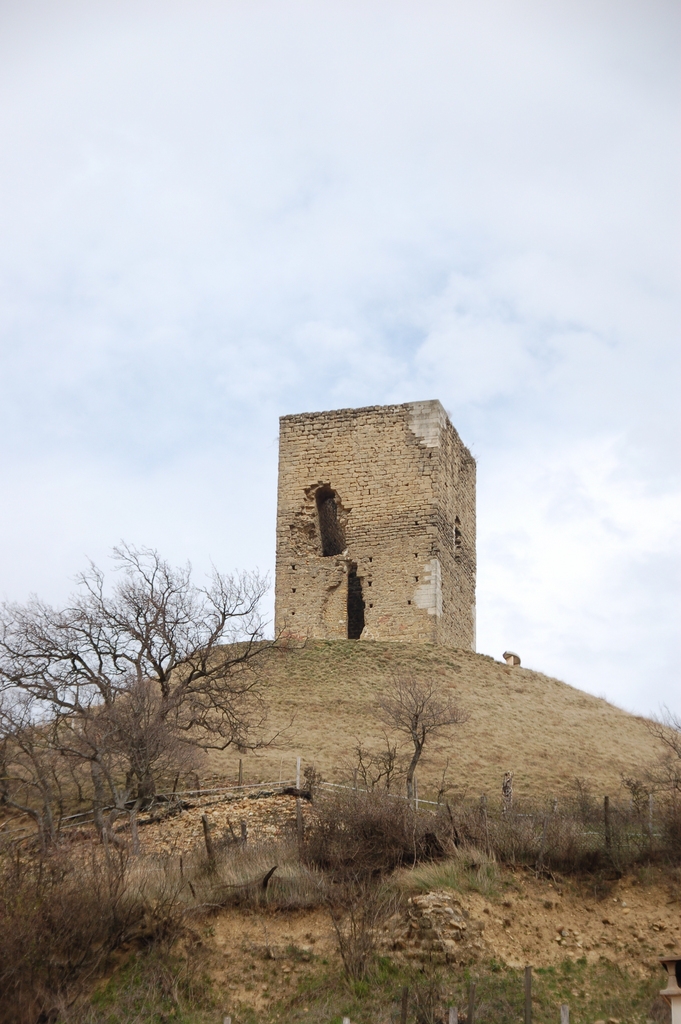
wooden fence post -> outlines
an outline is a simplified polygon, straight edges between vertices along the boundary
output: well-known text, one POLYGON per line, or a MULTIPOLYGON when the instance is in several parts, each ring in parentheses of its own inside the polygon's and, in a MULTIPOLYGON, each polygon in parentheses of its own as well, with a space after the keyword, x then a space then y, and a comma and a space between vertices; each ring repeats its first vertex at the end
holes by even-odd
POLYGON ((418 782, 416 774, 414 774, 413 783, 414 790, 414 794, 415 810, 418 811, 419 804, 418 791, 418 782))
POLYGON ((239 787, 243 786, 243 762, 242 758, 239 758, 238 782, 239 787))
POLYGON ((407 1019, 408 1001, 409 989, 406 985, 402 990, 401 1002, 400 1019, 400 1024, 406 1024, 407 1019))
POLYGON ((648 796, 648 831, 649 845, 652 850, 653 844, 653 825, 654 803, 654 797, 651 791, 648 796))
POLYGON ((449 1009, 448 1020, 448 1024, 458 1024, 458 1009, 454 1006, 450 1006, 449 1009))
POLYGON ((561 1004, 561 1015, 560 1024, 569 1024, 569 1008, 568 1004, 561 1004))
POLYGON ((467 1024, 474 1024, 475 1016, 475 1005, 476 983, 472 982, 471 981, 469 989, 467 1024))
POLYGON ((216 861, 214 848, 210 831, 210 826, 205 812, 201 817, 204 835, 204 838, 209 865, 211 869, 214 869, 216 861))
MULTIPOLYGON (((297 795, 296 800, 296 816, 297 836, 299 845, 301 845, 303 840, 303 822, 301 798, 297 795)), ((296 790, 300 793, 300 781, 301 757, 298 755, 296 765, 296 790)))
POLYGON ((525 1024, 532 1024, 532 967, 526 966, 524 974, 524 991, 525 997, 524 1020, 525 1024))
POLYGON ((246 821, 242 820, 241 819, 240 824, 241 839, 242 845, 246 846, 248 839, 248 830, 246 821))
POLYGON ((605 845, 606 851, 610 852, 612 844, 611 824, 610 815, 610 805, 609 796, 604 796, 604 819, 605 845))
POLYGON ((489 855, 490 853, 489 834, 487 808, 487 798, 485 793, 480 798, 480 809, 485 832, 485 852, 489 855))

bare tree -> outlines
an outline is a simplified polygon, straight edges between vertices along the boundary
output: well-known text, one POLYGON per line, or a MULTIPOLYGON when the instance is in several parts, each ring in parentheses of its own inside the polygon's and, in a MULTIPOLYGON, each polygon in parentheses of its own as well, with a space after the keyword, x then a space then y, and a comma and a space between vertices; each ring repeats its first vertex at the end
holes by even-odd
POLYGON ((674 793, 681 793, 681 716, 670 711, 667 707, 663 707, 660 716, 649 721, 649 729, 652 735, 662 744, 663 752, 661 756, 655 764, 647 770, 648 780, 652 788, 674 793))
POLYGON ((79 590, 65 609, 55 609, 35 598, 26 605, 3 605, 0 626, 0 684, 7 691, 23 694, 34 717, 49 720, 60 750, 89 764, 97 811, 108 801, 121 810, 131 799, 138 802, 152 796, 162 771, 183 761, 182 748, 224 749, 233 743, 249 749, 263 744, 261 731, 266 715, 257 662, 274 641, 264 641, 259 603, 269 583, 255 572, 224 576, 214 570, 206 587, 197 586, 191 578, 191 567, 173 568, 153 550, 124 545, 113 550, 118 577, 108 590, 103 572, 93 564, 77 578, 79 590))
POLYGON ((62 785, 66 774, 65 766, 53 742, 52 729, 46 724, 36 722, 32 715, 32 702, 24 693, 0 694, 0 805, 16 809, 32 817, 36 824, 43 849, 56 840, 58 824, 57 815, 61 808, 62 785))
POLYGON ((346 773, 351 777, 361 781, 365 789, 372 790, 381 785, 389 791, 392 785, 397 779, 406 774, 406 766, 403 758, 398 752, 397 743, 391 743, 389 735, 384 732, 384 747, 377 751, 368 750, 359 739, 353 749, 354 761, 346 761, 343 766, 346 773))
POLYGON ((412 675, 395 675, 388 690, 378 703, 381 719, 388 727, 406 734, 411 739, 414 751, 406 771, 407 797, 412 798, 414 794, 414 775, 427 739, 448 726, 464 724, 469 718, 469 714, 453 701, 451 696, 443 696, 434 682, 420 680, 412 675))

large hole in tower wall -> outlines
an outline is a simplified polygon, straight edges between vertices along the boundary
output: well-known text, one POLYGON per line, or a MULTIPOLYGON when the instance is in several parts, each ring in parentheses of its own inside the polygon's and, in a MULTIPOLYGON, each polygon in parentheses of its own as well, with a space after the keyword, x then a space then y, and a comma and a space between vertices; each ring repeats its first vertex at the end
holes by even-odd
POLYGON ((360 639, 365 623, 364 613, 365 605, 363 595, 361 579, 357 576, 356 565, 352 565, 348 574, 347 614, 348 639, 360 639))
POLYGON ((328 487, 321 487, 316 493, 316 500, 322 551, 322 556, 331 556, 340 554, 344 551, 346 546, 344 532, 338 518, 338 506, 335 492, 328 487))

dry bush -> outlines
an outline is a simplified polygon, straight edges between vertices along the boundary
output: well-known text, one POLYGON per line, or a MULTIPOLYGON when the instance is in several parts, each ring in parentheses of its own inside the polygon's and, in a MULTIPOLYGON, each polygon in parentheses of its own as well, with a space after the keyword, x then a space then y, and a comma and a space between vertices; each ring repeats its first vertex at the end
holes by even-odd
POLYGON ((648 803, 634 798, 608 802, 607 815, 603 803, 594 799, 583 780, 578 780, 573 797, 559 809, 555 802, 516 804, 512 809, 490 808, 483 802, 474 806, 459 805, 447 811, 451 821, 452 834, 457 842, 484 850, 504 863, 529 865, 541 870, 557 870, 569 873, 580 873, 606 870, 623 871, 637 864, 659 861, 678 863, 681 856, 681 806, 671 798, 655 803, 654 819, 649 819, 648 803))
POLYGON ((173 857, 172 868, 177 878, 181 874, 184 881, 183 896, 188 909, 193 915, 227 906, 267 906, 278 909, 302 909, 320 905, 323 900, 324 880, 317 870, 300 862, 297 844, 292 842, 266 844, 225 844, 216 846, 214 863, 210 868, 203 852, 199 848, 184 858, 173 857))
POLYGON ((129 895, 126 858, 122 855, 106 858, 102 850, 92 850, 89 856, 76 859, 63 853, 33 858, 16 850, 5 855, 0 866, 0 1023, 28 1024, 49 1013, 58 1002, 71 996, 86 979, 93 976, 113 950, 129 939, 144 926, 145 907, 129 895))
POLYGON ((295 844, 217 847, 214 866, 209 871, 205 852, 199 848, 185 855, 153 855, 129 858, 124 851, 97 845, 87 848, 56 848, 48 855, 14 847, 0 853, 0 1024, 27 1024, 50 1019, 73 1001, 98 977, 114 951, 131 942, 169 955, 179 935, 189 936, 196 920, 225 906, 238 905, 295 909, 322 905, 326 889, 319 873, 300 862, 295 844), (271 873, 266 888, 262 881, 271 873))
POLYGON ((438 968, 426 962, 412 980, 411 997, 416 1024, 443 1024, 447 1016, 446 1006, 447 994, 447 986, 442 973, 438 968))
POLYGON ((681 859, 681 801, 671 797, 663 806, 661 839, 665 852, 678 863, 681 859))
POLYGON ((326 796, 315 805, 316 815, 307 832, 302 852, 305 863, 337 874, 349 873, 356 876, 386 872, 400 866, 444 856, 449 828, 444 818, 437 818, 429 813, 419 813, 405 800, 393 798, 384 789, 368 792, 350 792, 326 796))
POLYGON ((656 1024, 672 1024, 671 1008, 664 998, 659 995, 654 1001, 650 1010, 649 1019, 656 1024))
POLYGON ((387 888, 364 874, 346 873, 328 887, 325 900, 332 922, 346 978, 351 981, 363 981, 369 974, 376 955, 378 934, 382 926, 396 911, 400 898, 395 891, 387 888))

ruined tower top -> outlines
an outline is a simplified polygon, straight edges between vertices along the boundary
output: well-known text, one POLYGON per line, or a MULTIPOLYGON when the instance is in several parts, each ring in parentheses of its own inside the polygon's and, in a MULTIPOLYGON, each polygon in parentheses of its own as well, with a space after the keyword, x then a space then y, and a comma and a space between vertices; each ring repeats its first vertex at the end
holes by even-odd
POLYGON ((285 416, 280 421, 275 610, 275 630, 315 638, 427 641, 475 649, 475 463, 438 400, 394 405, 285 416))

